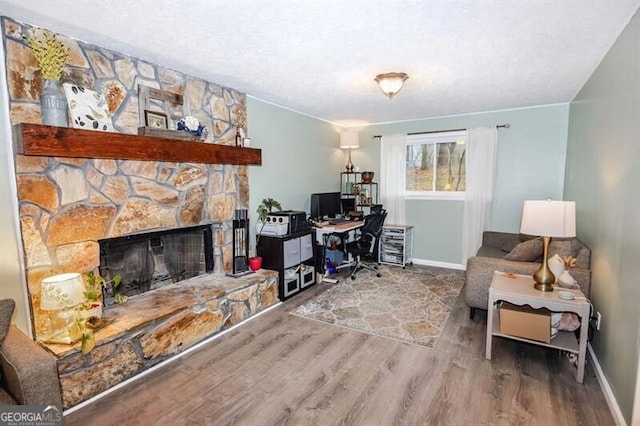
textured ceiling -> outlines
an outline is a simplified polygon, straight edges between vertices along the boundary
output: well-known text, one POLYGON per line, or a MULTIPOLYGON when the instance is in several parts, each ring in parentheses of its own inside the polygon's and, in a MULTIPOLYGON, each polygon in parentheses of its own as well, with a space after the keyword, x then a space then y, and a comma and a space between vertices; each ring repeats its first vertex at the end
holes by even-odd
POLYGON ((568 102, 572 100, 599 63, 640 4, 640 0, 427 0, 420 1, 328 0, 236 0, 140 0, 133 2, 117 0, 0 0, 0 14, 146 60, 245 92, 249 95, 308 115, 342 125, 353 125, 415 119, 568 102), (407 72, 410 77, 402 91, 391 100, 382 94, 373 80, 376 74, 390 71, 407 72))

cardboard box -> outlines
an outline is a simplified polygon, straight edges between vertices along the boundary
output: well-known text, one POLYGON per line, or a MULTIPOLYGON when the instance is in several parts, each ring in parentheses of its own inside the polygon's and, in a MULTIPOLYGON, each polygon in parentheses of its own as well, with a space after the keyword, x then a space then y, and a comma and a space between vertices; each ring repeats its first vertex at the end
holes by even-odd
POLYGON ((551 335, 551 312, 545 309, 534 309, 528 306, 519 306, 504 302, 500 306, 499 312, 500 316, 500 333, 543 342, 550 343, 551 335))

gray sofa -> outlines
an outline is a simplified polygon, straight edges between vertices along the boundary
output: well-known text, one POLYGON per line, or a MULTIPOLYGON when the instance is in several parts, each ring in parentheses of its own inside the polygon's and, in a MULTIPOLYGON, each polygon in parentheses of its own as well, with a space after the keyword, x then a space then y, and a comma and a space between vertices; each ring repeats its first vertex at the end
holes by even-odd
MULTIPOLYGON (((504 258, 518 245, 535 237, 518 234, 484 231, 482 246, 478 251, 477 255, 467 260, 466 281, 464 292, 466 304, 470 307, 470 317, 473 318, 475 309, 487 310, 488 292, 494 271, 500 271, 510 273, 526 275, 532 275, 541 266, 541 260, 529 261, 509 260, 504 258)), ((549 258, 557 253, 562 257, 569 255, 577 259, 575 266, 569 269, 569 273, 577 282, 584 294, 589 298, 591 281, 590 260, 591 254, 590 249, 577 238, 571 239, 552 239, 549 250, 549 258)))
POLYGON ((13 300, 5 299, 0 301, 0 314, 5 318, 0 318, 0 405, 62 405, 61 394, 56 365, 56 359, 43 348, 14 326, 9 324, 13 307, 13 300))

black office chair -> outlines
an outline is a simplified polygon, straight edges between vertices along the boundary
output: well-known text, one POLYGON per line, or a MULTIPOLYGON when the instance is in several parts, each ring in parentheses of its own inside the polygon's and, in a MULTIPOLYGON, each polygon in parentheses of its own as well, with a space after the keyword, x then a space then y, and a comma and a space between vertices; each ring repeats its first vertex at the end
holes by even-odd
POLYGON ((377 262, 378 244, 382 231, 383 224, 387 214, 386 210, 380 208, 374 213, 370 214, 365 217, 365 222, 358 237, 354 241, 347 243, 346 248, 347 252, 351 254, 357 260, 351 272, 351 278, 355 280, 355 274, 362 269, 368 269, 376 272, 376 276, 379 277, 382 275, 378 272, 377 262), (362 260, 367 257, 373 259, 375 264, 369 263, 362 260))
POLYGON ((375 204, 370 207, 370 213, 373 214, 381 214, 387 210, 383 209, 383 205, 381 204, 375 204))

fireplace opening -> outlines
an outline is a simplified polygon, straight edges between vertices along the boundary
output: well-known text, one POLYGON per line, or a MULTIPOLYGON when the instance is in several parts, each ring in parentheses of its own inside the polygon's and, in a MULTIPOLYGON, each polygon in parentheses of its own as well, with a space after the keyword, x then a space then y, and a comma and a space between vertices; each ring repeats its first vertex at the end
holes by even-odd
MULTIPOLYGON (((108 280, 119 274, 123 279, 116 291, 130 297, 188 279, 192 277, 213 272, 214 266, 213 235, 211 224, 192 227, 150 232, 100 240, 100 274, 108 280)), ((114 303, 114 288, 107 288, 104 292, 104 305, 108 306, 114 303)))

